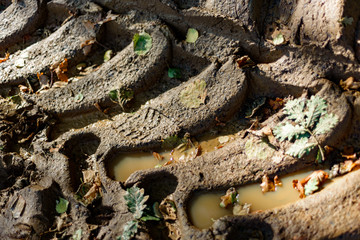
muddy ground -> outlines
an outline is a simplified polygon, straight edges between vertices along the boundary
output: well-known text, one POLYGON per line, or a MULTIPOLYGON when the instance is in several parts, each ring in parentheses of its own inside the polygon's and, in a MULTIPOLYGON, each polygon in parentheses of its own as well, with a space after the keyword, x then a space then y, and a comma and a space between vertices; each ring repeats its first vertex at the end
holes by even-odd
POLYGON ((284 99, 320 97, 326 101, 328 112, 337 116, 338 120, 332 129, 317 139, 322 146, 328 146, 327 161, 331 165, 345 160, 343 154, 359 154, 360 148, 360 64, 360 4, 355 0, 302 1, 278 0, 233 1, 201 0, 152 0, 148 1, 106 0, 83 1, 67 0, 0 0, 0 8, 0 109, 0 235, 2 239, 115 239, 122 234, 125 224, 134 218, 123 199, 127 188, 136 185, 144 189, 150 203, 157 202, 165 204, 164 219, 159 222, 150 221, 142 224, 135 238, 144 239, 360 239, 360 171, 351 172, 335 183, 319 192, 286 206, 242 216, 224 217, 214 222, 212 228, 201 230, 191 225, 188 215, 188 203, 193 195, 200 191, 221 190, 261 181, 262 175, 281 176, 315 164, 316 149, 300 158, 292 157, 285 153, 292 143, 271 138, 276 150, 259 156, 246 153, 246 143, 263 138, 265 129, 273 129, 281 122, 286 122, 284 110, 270 107, 265 114, 262 109, 249 118, 245 118, 245 109, 257 99, 284 99), (134 172, 124 183, 113 180, 108 173, 108 162, 121 152, 138 151, 156 151, 161 148, 163 140, 175 135, 181 138, 195 137, 210 130, 215 131, 231 123, 245 121, 244 127, 233 130, 238 137, 233 141, 212 152, 196 156, 191 161, 172 163, 159 168, 134 172), (133 35, 147 32, 152 37, 152 47, 144 56, 134 52, 133 35), (187 105, 182 98, 183 92, 202 81, 206 86, 197 106, 187 105), (117 89, 129 90, 135 96, 117 103, 108 93, 117 89), (186 42, 188 28, 197 29, 199 36, 195 43, 186 42), (64 214, 60 214, 56 206, 61 197, 70 203, 64 214), (168 68, 181 68, 181 78, 169 78, 168 68), (93 195, 84 198, 79 192, 86 185, 93 195), (108 49, 113 51, 111 59, 105 62, 103 56, 108 49), (174 204, 174 208, 166 208, 166 203, 174 204), (87 180, 83 173, 89 173, 91 177, 87 180))

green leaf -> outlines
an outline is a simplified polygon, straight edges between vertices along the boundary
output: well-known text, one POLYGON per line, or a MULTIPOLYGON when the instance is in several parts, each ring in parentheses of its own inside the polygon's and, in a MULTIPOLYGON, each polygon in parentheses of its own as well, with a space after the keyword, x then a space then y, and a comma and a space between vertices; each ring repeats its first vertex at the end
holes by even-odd
POLYGON ((326 113, 327 105, 326 106, 326 101, 317 96, 312 96, 307 102, 307 111, 305 111, 306 118, 304 122, 305 127, 308 128, 312 128, 318 120, 320 116, 326 113))
POLYGON ((304 137, 295 141, 287 151, 286 154, 290 155, 294 157, 301 158, 305 153, 307 154, 318 144, 314 143, 310 143, 308 142, 308 138, 304 137))
POLYGON ((109 61, 112 57, 113 55, 113 51, 111 50, 107 50, 104 55, 103 60, 104 58, 104 62, 105 62, 109 61))
POLYGON ((181 70, 177 68, 169 68, 168 71, 168 77, 171 78, 180 78, 182 77, 181 72, 181 70))
POLYGON ((134 220, 130 221, 129 221, 124 225, 124 229, 122 235, 117 238, 119 240, 130 240, 134 237, 138 230, 138 221, 134 220))
POLYGON ((295 125, 295 126, 288 122, 284 123, 286 124, 282 124, 277 126, 273 129, 274 136, 281 141, 283 141, 287 139, 290 141, 295 137, 295 138, 299 138, 301 136, 306 133, 306 129, 304 127, 297 125, 295 125))
POLYGON ((284 113, 288 115, 288 119, 293 120, 298 123, 300 123, 304 121, 305 117, 306 116, 304 112, 305 106, 305 100, 307 99, 300 99, 289 100, 285 105, 284 108, 284 113))
POLYGON ((206 94, 206 82, 203 80, 197 79, 185 87, 180 93, 180 102, 185 106, 189 108, 198 108, 199 106, 205 102, 206 94))
POLYGON ((81 102, 84 98, 84 97, 82 93, 78 93, 74 98, 76 102, 81 102))
POLYGON ((319 147, 316 158, 316 162, 320 164, 321 163, 323 162, 323 158, 321 154, 320 148, 319 147))
POLYGON ((61 214, 67 211, 69 202, 66 199, 59 197, 59 200, 56 200, 56 209, 57 213, 61 214))
POLYGON ((72 239, 75 240, 81 240, 82 238, 82 229, 79 229, 73 234, 72 239))
POLYGON ((273 41, 274 45, 280 45, 284 43, 285 41, 285 40, 282 34, 280 32, 274 39, 273 37, 273 41))
POLYGON ((139 34, 138 33, 134 35, 133 40, 133 45, 135 53, 139 55, 145 55, 151 49, 152 45, 152 39, 150 35, 148 33, 144 32, 139 34))
POLYGON ((135 186, 132 187, 127 189, 127 193, 124 197, 124 200, 125 198, 129 211, 134 214, 133 215, 135 219, 139 219, 142 217, 144 209, 146 208, 146 204, 145 203, 149 197, 150 196, 144 196, 144 189, 141 189, 135 186))
POLYGON ((160 218, 159 218, 155 216, 147 215, 144 216, 139 219, 142 221, 160 221, 160 218))
POLYGON ((112 101, 118 101, 119 97, 118 96, 118 90, 112 90, 109 92, 109 96, 112 101))
POLYGON ((322 116, 321 116, 313 132, 316 135, 323 134, 328 132, 337 124, 339 120, 337 116, 333 114, 326 114, 322 116))
POLYGON ((191 43, 195 43, 199 36, 199 34, 197 30, 193 28, 189 28, 187 32, 186 38, 186 42, 191 43))
POLYGON ((345 16, 344 18, 340 18, 342 19, 338 21, 345 26, 349 25, 353 25, 352 24, 354 20, 353 17, 349 17, 345 16))
POLYGON ((304 188, 305 190, 305 194, 306 196, 310 195, 319 189, 319 181, 317 177, 313 177, 305 184, 304 188))

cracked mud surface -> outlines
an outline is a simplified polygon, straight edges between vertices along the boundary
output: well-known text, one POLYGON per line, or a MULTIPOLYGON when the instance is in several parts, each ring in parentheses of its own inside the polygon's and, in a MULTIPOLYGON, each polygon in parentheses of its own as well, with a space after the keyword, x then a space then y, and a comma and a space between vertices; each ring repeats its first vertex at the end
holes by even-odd
MULTIPOLYGON (((299 170, 314 164, 316 150, 299 159, 283 154, 290 144, 277 142, 277 153, 273 152, 263 159, 246 156, 245 143, 254 137, 246 131, 249 126, 235 132, 239 137, 216 150, 196 157, 191 161, 174 163, 160 168, 137 171, 124 182, 118 182, 109 177, 107 166, 113 157, 122 152, 153 151, 161 148, 162 140, 172 136, 197 136, 218 127, 219 123, 244 120, 243 112, 247 104, 260 97, 277 98, 319 96, 327 102, 329 112, 338 116, 339 120, 332 130, 318 139, 321 145, 333 146, 336 150, 328 159, 337 162, 337 154, 350 145, 356 152, 360 152, 360 96, 357 90, 344 91, 340 86, 340 81, 353 77, 360 80, 360 5, 355 1, 277 1, 156 0, 146 1, 107 0, 83 1, 61 0, 19 0, 0 2, 0 54, 10 53, 9 59, 0 63, 0 226, 0 236, 5 239, 51 239, 55 237, 70 239, 77 230, 81 228, 83 239, 113 239, 122 234, 124 224, 132 218, 123 197, 127 188, 136 184, 145 190, 150 202, 174 201, 177 210, 176 218, 168 221, 160 229, 148 222, 135 237, 142 239, 360 239, 359 213, 360 171, 351 172, 321 191, 289 205, 243 216, 228 216, 215 221, 211 228, 201 230, 193 226, 189 219, 188 204, 192 196, 200 191, 221 190, 261 181, 262 175, 279 176, 299 170), (88 170, 97 172, 101 182, 102 197, 85 206, 75 199, 75 193, 82 184, 82 173, 88 170), (181 92, 199 79, 206 83, 206 97, 203 104, 195 108, 186 107, 180 100, 181 92), (142 57, 134 52, 132 38, 138 32, 147 32, 152 38, 152 49, 142 57), (115 89, 131 89, 136 97, 121 107, 110 99, 109 92, 115 89), (54 71, 67 58, 69 83, 60 86, 54 71), (69 210, 62 220, 54 208, 59 197, 69 200, 69 210), (200 34, 195 44, 185 42, 187 28, 196 28, 200 34), (240 68, 236 60, 247 55, 255 62, 255 66, 240 68), (167 71, 169 67, 181 68, 181 79, 168 78, 167 71), (275 31, 280 31, 285 39, 283 43, 275 46, 272 35, 275 31), (104 51, 112 49, 114 53, 109 61, 103 62, 104 51), (47 77, 50 87, 42 89, 40 73, 47 77), (343 24, 340 19, 352 16, 352 24, 343 24), (78 70, 78 65, 85 62, 87 71, 78 70), (20 103, 9 97, 17 95, 21 99, 20 103)), ((267 127, 273 128, 285 119, 284 113, 280 110, 261 120, 257 130, 267 127)))

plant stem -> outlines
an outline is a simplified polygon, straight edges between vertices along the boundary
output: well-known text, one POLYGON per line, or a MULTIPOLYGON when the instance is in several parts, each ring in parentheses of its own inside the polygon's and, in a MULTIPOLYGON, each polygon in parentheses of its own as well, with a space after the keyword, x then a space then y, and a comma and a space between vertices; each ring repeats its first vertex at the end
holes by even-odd
POLYGON ((306 128, 307 132, 314 138, 317 144, 320 151, 321 157, 322 157, 322 161, 325 161, 325 155, 324 150, 320 144, 318 140, 310 129, 306 128))

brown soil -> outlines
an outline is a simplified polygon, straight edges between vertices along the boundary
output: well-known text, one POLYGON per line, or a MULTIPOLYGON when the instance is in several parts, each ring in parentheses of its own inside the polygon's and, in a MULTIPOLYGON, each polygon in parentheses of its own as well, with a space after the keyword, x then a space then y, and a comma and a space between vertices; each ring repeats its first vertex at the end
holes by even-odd
POLYGON ((243 117, 246 106, 263 96, 268 99, 318 96, 326 100, 329 112, 339 116, 339 121, 329 133, 322 135, 319 141, 322 146, 328 145, 335 149, 327 156, 330 165, 342 160, 341 153, 352 147, 356 153, 360 151, 360 83, 360 5, 357 0, 327 1, 246 0, 240 1, 192 0, 96 0, 92 1, 52 0, 26 0, 0 1, 0 56, 10 53, 8 60, 0 62, 0 224, 0 238, 5 239, 69 239, 81 228, 83 239, 115 239, 122 234, 125 223, 132 219, 124 198, 126 188, 136 185, 144 189, 151 203, 167 200, 175 203, 177 216, 168 218, 157 224, 146 222, 134 238, 148 239, 360 239, 359 213, 360 171, 351 172, 327 188, 292 204, 274 209, 242 216, 225 217, 215 221, 211 228, 202 230, 193 227, 188 216, 188 201, 199 191, 221 190, 261 181, 262 175, 279 176, 314 165, 315 149, 300 159, 283 154, 291 143, 273 142, 279 151, 264 158, 248 157, 245 150, 245 143, 255 137, 248 130, 253 121, 252 129, 273 128, 285 119, 284 113, 279 110, 249 119, 243 117), (174 135, 193 137, 235 122, 245 127, 232 129, 237 139, 214 151, 198 156, 194 160, 133 173, 125 182, 118 182, 110 178, 107 169, 108 163, 117 153, 133 151, 152 151, 161 148, 162 140, 174 135), (87 205, 79 202, 74 194, 83 184, 83 172, 88 170, 98 173, 102 197, 87 205), (187 107, 180 98, 186 88, 200 80, 206 81, 205 101, 197 107, 187 107), (132 39, 135 33, 146 32, 152 36, 152 49, 141 57, 134 52, 132 39), (131 89, 135 98, 119 105, 110 99, 109 92, 115 89, 131 89), (67 71, 63 69, 70 82, 61 84, 56 74, 65 58, 68 62, 67 71), (70 202, 66 213, 61 215, 55 211, 59 196, 70 202), (194 44, 185 41, 188 28, 195 28, 200 36, 194 44), (170 66, 181 69, 182 77, 178 79, 168 77, 167 71, 170 66), (238 59, 246 55, 255 63, 251 67, 238 66, 238 59), (102 61, 105 51, 111 49, 114 54, 108 62, 102 61), (354 83, 345 88, 339 84, 350 77, 354 77, 354 83), (273 39, 280 34, 284 38, 278 43, 273 39), (79 63, 85 63, 85 69, 80 69, 79 63))

